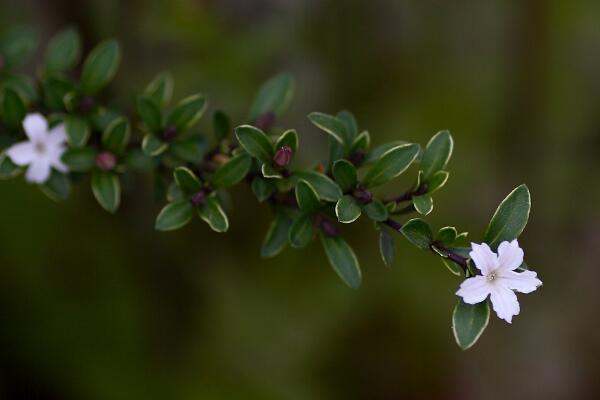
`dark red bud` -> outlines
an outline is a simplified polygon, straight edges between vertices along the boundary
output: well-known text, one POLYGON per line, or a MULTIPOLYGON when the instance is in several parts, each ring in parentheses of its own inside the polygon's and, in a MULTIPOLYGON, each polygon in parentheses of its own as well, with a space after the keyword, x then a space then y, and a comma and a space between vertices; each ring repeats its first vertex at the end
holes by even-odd
POLYGON ((117 160, 116 156, 112 153, 108 152, 101 152, 96 155, 95 159, 95 163, 98 168, 104 171, 109 171, 115 168, 116 164, 117 164, 117 160))
POLYGON ((271 112, 268 112, 256 118, 254 125, 258 128, 264 131, 265 131, 269 130, 272 126, 275 120, 275 114, 271 112))
POLYGON ((358 201, 363 204, 366 204, 372 201, 373 196, 371 192, 361 187, 359 187, 354 190, 352 194, 354 198, 358 201))
POLYGON ((327 219, 323 219, 320 223, 321 228, 326 235, 331 236, 337 236, 337 233, 338 234, 336 225, 331 221, 327 219))
POLYGON ((96 103, 93 97, 89 96, 86 96, 81 99, 79 103, 79 107, 80 111, 84 113, 88 113, 94 110, 96 103))
POLYGON ((172 139, 176 136, 177 132, 177 128, 175 125, 171 124, 166 127, 163 132, 163 138, 168 141, 172 139))
POLYGON ((349 159, 349 160, 353 165, 357 166, 361 164, 365 158, 366 154, 366 152, 362 149, 358 149, 350 154, 349 159))
POLYGON ((276 152, 273 158, 273 160, 278 166, 283 167, 288 166, 291 161, 293 154, 292 149, 288 146, 281 146, 276 152))
POLYGON ((193 205, 197 207, 201 206, 205 203, 206 199, 206 194, 203 190, 198 192, 194 193, 191 198, 191 201, 193 205))

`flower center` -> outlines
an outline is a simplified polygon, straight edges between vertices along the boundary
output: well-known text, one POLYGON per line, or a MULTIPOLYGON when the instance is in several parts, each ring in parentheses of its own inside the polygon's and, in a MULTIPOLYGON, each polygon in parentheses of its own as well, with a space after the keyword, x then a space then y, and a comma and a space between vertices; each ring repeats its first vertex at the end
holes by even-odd
POLYGON ((492 281, 493 281, 497 278, 497 274, 494 270, 487 275, 486 276, 487 280, 491 282, 492 281))
POLYGON ((46 151, 46 147, 44 143, 42 142, 36 142, 34 146, 34 149, 37 154, 41 155, 45 153, 46 151))

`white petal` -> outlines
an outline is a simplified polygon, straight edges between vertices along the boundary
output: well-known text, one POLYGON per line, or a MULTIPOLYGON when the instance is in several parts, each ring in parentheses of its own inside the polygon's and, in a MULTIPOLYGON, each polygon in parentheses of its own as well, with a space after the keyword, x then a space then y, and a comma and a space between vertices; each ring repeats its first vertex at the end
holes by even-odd
POLYGON ((501 270, 515 270, 523 263, 524 253, 520 247, 516 239, 510 242, 505 241, 500 244, 498 250, 498 259, 501 270))
POLYGON ((49 155, 49 161, 50 165, 59 171, 64 173, 68 172, 68 167, 63 163, 61 158, 64 153, 64 148, 62 147, 58 147, 60 148, 53 149, 49 155))
POLYGON ((476 266, 484 275, 486 275, 491 271, 497 268, 499 264, 498 259, 496 255, 489 247, 485 242, 480 245, 475 243, 471 243, 472 250, 469 254, 470 257, 474 262, 476 266))
POLYGON ((512 271, 505 271, 498 279, 505 285, 511 289, 515 290, 522 293, 530 293, 536 290, 542 284, 541 280, 537 278, 537 273, 533 271, 526 271, 519 273, 512 271))
POLYGON ((44 183, 48 179, 50 175, 51 169, 50 165, 48 161, 44 159, 35 159, 31 164, 28 169, 26 173, 26 180, 33 183, 44 183))
POLYGON ((32 141, 37 140, 43 140, 45 137, 46 139, 48 127, 46 119, 39 113, 29 114, 25 117, 23 124, 24 130, 27 135, 32 141))
POLYGON ((476 304, 481 302, 485 300, 490 293, 491 287, 489 281, 485 277, 481 276, 476 276, 467 279, 461 283, 459 290, 455 294, 462 297, 464 302, 470 304, 476 304))
POLYGON ((499 318, 503 319, 509 323, 512 323, 512 317, 519 314, 520 308, 516 295, 512 290, 497 281, 492 291, 490 296, 493 308, 499 318))
POLYGON ((52 145, 53 144, 61 144, 65 142, 67 137, 66 133, 66 129, 64 124, 60 124, 50 130, 49 135, 47 142, 52 145))
POLYGON ((19 142, 10 147, 6 152, 6 153, 14 163, 21 166, 26 165, 30 163, 37 157, 34 144, 30 142, 19 142))

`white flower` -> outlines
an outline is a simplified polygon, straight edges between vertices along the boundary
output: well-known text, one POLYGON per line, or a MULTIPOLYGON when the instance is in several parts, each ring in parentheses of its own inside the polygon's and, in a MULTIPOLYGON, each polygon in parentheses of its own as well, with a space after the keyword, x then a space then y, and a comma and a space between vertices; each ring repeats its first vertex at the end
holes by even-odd
POLYGON ((536 272, 526 271, 519 273, 514 271, 523 263, 524 254, 516 239, 511 242, 505 241, 498 246, 498 255, 492 251, 486 243, 481 244, 471 243, 472 251, 468 254, 482 274, 465 280, 460 286, 456 294, 461 297, 465 303, 474 304, 484 301, 489 294, 494 309, 499 318, 511 323, 512 317, 519 314, 520 308, 515 292, 530 293, 536 290, 542 283, 537 277, 536 272))
POLYGON ((61 172, 67 172, 67 167, 60 161, 65 149, 66 134, 64 125, 61 124, 48 131, 48 124, 45 118, 40 114, 28 114, 23 123, 24 129, 29 141, 20 142, 15 144, 8 149, 6 153, 15 164, 20 166, 29 165, 26 174, 27 181, 35 183, 43 183, 47 181, 53 168, 61 172))

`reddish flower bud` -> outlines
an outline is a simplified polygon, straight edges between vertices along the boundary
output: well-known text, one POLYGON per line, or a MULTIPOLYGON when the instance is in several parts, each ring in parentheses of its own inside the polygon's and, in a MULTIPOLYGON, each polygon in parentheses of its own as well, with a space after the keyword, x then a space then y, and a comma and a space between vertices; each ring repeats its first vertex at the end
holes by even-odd
POLYGON ((92 112, 96 106, 96 103, 93 97, 89 96, 85 96, 80 100, 79 104, 79 108, 81 112, 86 113, 92 112))
POLYGON ((168 141, 173 139, 176 136, 177 132, 177 128, 175 125, 171 124, 166 127, 165 128, 162 135, 164 139, 168 141))
POLYGON ((353 165, 357 166, 361 164, 365 158, 366 156, 366 152, 362 149, 358 149, 350 154, 349 159, 349 160, 353 165))
POLYGON ((275 120, 275 114, 271 112, 267 112, 269 113, 262 114, 261 116, 257 117, 254 123, 255 127, 256 127, 264 131, 265 131, 269 130, 272 126, 275 120))
POLYGON ((204 205, 204 204, 206 200, 206 194, 203 190, 198 192, 194 193, 191 198, 191 201, 194 206, 198 207, 204 205))
POLYGON ((358 187, 353 191, 352 195, 356 200, 363 204, 366 204, 372 201, 373 196, 371 192, 362 187, 358 187))
POLYGON ((337 233, 338 234, 336 225, 330 220, 328 219, 323 219, 320 223, 321 228, 326 235, 331 236, 337 236, 337 233))
POLYGON ((109 171, 115 168, 117 162, 117 158, 113 153, 105 151, 106 152, 101 152, 96 155, 95 159, 95 163, 98 168, 104 171, 109 171))
POLYGON ((293 153, 292 154, 292 149, 288 146, 281 146, 276 152, 273 158, 273 160, 278 166, 283 167, 288 166, 291 161, 293 153))

